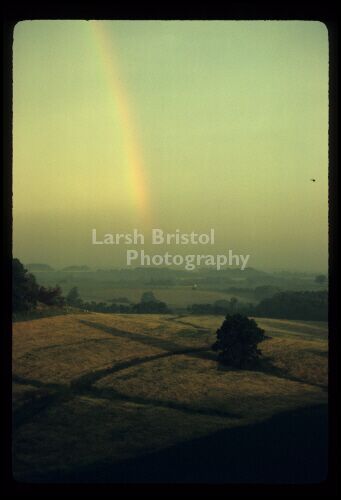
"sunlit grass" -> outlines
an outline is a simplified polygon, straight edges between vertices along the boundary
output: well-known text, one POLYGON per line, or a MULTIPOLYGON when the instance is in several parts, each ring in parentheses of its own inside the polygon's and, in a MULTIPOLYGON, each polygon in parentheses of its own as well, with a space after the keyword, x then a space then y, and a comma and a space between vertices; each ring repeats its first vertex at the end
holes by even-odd
POLYGON ((324 323, 255 319, 270 338, 261 344, 264 360, 257 369, 245 371, 228 369, 220 366, 210 348, 215 338, 215 332, 224 318, 208 316, 136 315, 88 313, 53 317, 15 323, 13 329, 14 463, 16 478, 28 478, 32 474, 52 470, 71 470, 75 467, 103 460, 118 461, 208 434, 217 430, 262 421, 279 412, 327 402, 327 329, 324 323))

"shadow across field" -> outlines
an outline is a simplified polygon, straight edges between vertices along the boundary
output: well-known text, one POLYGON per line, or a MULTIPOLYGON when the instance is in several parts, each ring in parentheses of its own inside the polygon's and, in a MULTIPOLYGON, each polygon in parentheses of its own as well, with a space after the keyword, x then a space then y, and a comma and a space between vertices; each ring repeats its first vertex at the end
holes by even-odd
MULTIPOLYGON (((118 462, 113 461, 109 458, 84 466, 77 466, 68 472, 55 470, 48 473, 39 472, 33 476, 28 472, 26 480, 40 482, 107 482, 111 483, 130 482, 177 482, 214 483, 234 482, 313 483, 325 479, 327 469, 327 415, 326 406, 317 406, 278 414, 264 422, 247 426, 238 426, 241 414, 203 406, 169 399, 158 399, 152 394, 145 396, 125 394, 116 389, 114 381, 107 386, 98 386, 97 382, 111 374, 160 359, 183 355, 195 358, 217 360, 217 354, 211 350, 207 339, 201 335, 199 343, 190 341, 197 334, 209 333, 209 329, 200 329, 196 325, 188 323, 179 316, 172 320, 191 328, 183 329, 170 339, 152 334, 123 331, 95 321, 77 320, 83 324, 107 334, 104 338, 87 338, 83 341, 49 345, 47 349, 63 348, 74 344, 107 342, 115 344, 116 337, 158 348, 160 352, 115 362, 110 359, 86 373, 79 374, 69 382, 54 383, 13 375, 13 382, 28 386, 20 392, 19 404, 13 412, 13 431, 41 416, 49 422, 57 406, 83 396, 111 401, 122 401, 157 408, 169 409, 194 415, 217 416, 233 419, 237 427, 226 429, 204 437, 181 443, 141 457, 118 462)), ((264 357, 252 371, 268 374, 274 377, 325 388, 294 376, 273 364, 271 359, 264 357)), ((217 370, 230 371, 232 369, 217 363, 217 370)), ((183 422, 184 415, 178 413, 179 422, 183 422)), ((324 351, 311 350, 316 354, 324 355, 324 351)), ((129 349, 130 354, 135 355, 139 350, 129 349)), ((44 346, 35 350, 45 350, 44 346)), ((212 362, 211 368, 216 369, 212 362)))
POLYGON ((190 326, 198 332, 201 333, 209 333, 212 331, 208 328, 198 327, 199 326, 195 324, 187 321, 184 321, 181 319, 187 317, 186 313, 185 315, 180 315, 168 318, 166 319, 169 321, 174 322, 178 324, 181 324, 185 326, 190 326))
MULTIPOLYGON (((138 357, 124 361, 117 362, 110 366, 89 372, 74 379, 68 384, 45 383, 38 380, 13 375, 13 381, 23 385, 29 385, 39 390, 28 392, 24 402, 13 412, 13 424, 16 428, 32 420, 36 414, 43 412, 51 406, 84 394, 105 399, 114 399, 155 406, 174 409, 194 414, 213 415, 234 418, 241 417, 237 413, 227 412, 207 408, 198 408, 177 402, 137 396, 130 396, 111 388, 101 388, 93 386, 96 382, 109 375, 123 370, 160 359, 178 355, 184 355, 204 359, 217 360, 217 354, 209 350, 209 346, 195 348, 191 346, 185 347, 169 340, 141 333, 137 333, 119 330, 93 321, 79 320, 83 324, 99 330, 113 336, 143 343, 163 350, 163 352, 153 355, 138 357)), ((284 370, 274 365, 269 358, 262 358, 250 371, 265 373, 276 377, 301 383, 308 383, 326 390, 324 385, 310 383, 303 379, 291 375, 284 370)), ((231 371, 231 368, 225 366, 218 362, 216 370, 231 371)), ((109 339, 89 339, 82 342, 100 342, 109 339)), ((187 326, 196 326, 186 322, 181 322, 187 326)), ((57 344, 46 348, 57 348, 57 344)), ((182 316, 173 318, 178 321, 182 316)))
MULTIPOLYGON (((40 390, 36 392, 29 393, 22 405, 13 412, 13 425, 16 429, 32 420, 35 415, 49 409, 52 405, 56 405, 81 395, 88 395, 94 397, 105 399, 126 401, 141 404, 177 410, 192 414, 219 416, 231 418, 240 418, 240 414, 207 408, 198 408, 174 401, 160 400, 153 398, 126 395, 112 388, 99 388, 93 386, 97 381, 109 375, 123 370, 132 367, 144 364, 155 360, 178 355, 206 356, 204 352, 208 348, 192 348, 194 347, 174 350, 169 352, 164 352, 154 355, 136 358, 114 364, 109 367, 89 372, 74 379, 68 384, 45 383, 41 381, 15 375, 13 377, 13 382, 34 387, 40 390)), ((121 334, 130 332, 118 332, 121 334)), ((206 353, 209 357, 212 354, 206 353)), ((175 344, 172 344, 174 349, 175 344)))
POLYGON ((85 390, 89 389, 91 385, 95 383, 99 380, 109 375, 123 370, 128 368, 138 366, 159 359, 170 357, 176 355, 189 354, 195 351, 201 352, 203 350, 200 348, 195 350, 184 349, 173 352, 165 352, 158 354, 149 356, 133 358, 126 361, 116 363, 110 367, 89 372, 71 381, 71 387, 75 390, 85 390))
MULTIPOLYGON (((248 367, 247 370, 257 373, 263 373, 274 377, 291 381, 305 384, 320 388, 326 391, 329 387, 325 384, 314 383, 303 378, 292 375, 288 371, 273 364, 272 360, 269 358, 264 356, 255 362, 252 367, 248 367)), ((218 360, 218 370, 227 372, 236 370, 236 368, 232 368, 223 364, 218 360)))
MULTIPOLYGON (((184 348, 184 346, 180 346, 176 343, 170 340, 143 333, 137 333, 120 330, 100 323, 84 320, 79 320, 79 322, 86 325, 99 330, 105 333, 128 340, 139 342, 143 344, 165 350, 174 352, 184 348)), ((188 346, 188 350, 195 350, 195 348, 188 346)))
POLYGON ((119 392, 112 388, 103 388, 91 387, 86 393, 94 397, 113 400, 116 399, 123 401, 146 405, 158 408, 163 408, 177 410, 187 413, 196 415, 217 416, 228 418, 237 419, 241 418, 243 416, 236 412, 218 410, 213 408, 197 407, 176 401, 168 400, 161 400, 154 398, 139 396, 132 396, 119 392))
POLYGON ((74 394, 70 391, 70 387, 66 384, 44 383, 39 380, 13 375, 12 380, 14 382, 23 385, 28 385, 38 389, 35 391, 31 391, 26 395, 24 400, 21 405, 12 412, 12 418, 13 430, 17 430, 21 426, 33 420, 36 415, 44 412, 54 405, 60 404, 65 401, 74 397, 74 394))
MULTIPOLYGON (((123 367, 115 369, 113 366, 108 374, 124 368, 137 365, 161 357, 166 357, 178 354, 185 354, 189 356, 204 359, 218 360, 217 354, 210 350, 209 344, 202 348, 193 348, 195 347, 182 348, 177 344, 168 340, 141 333, 136 333, 119 330, 102 324, 83 320, 79 322, 100 330, 111 335, 143 343, 155 347, 167 350, 168 352, 164 354, 133 360, 125 367, 123 362, 123 367)), ((260 372, 268 374, 276 377, 295 382, 308 384, 327 390, 327 385, 312 383, 304 379, 294 376, 284 369, 275 366, 269 358, 263 357, 257 363, 250 371, 260 372)), ((217 370, 230 371, 231 369, 218 362, 217 370)), ((195 329, 195 325, 190 323, 179 321, 187 326, 191 326, 195 329)), ((173 318, 177 322, 182 316, 173 318)), ((201 329, 203 333, 207 333, 207 329, 201 329)), ((89 378, 93 375, 89 373, 89 378)))
POLYGON ((179 444, 138 458, 126 460, 118 463, 103 461, 76 468, 68 473, 57 471, 28 478, 31 482, 130 483, 281 483, 287 484, 318 483, 326 479, 328 464, 328 436, 327 407, 323 405, 306 408, 279 414, 262 423, 222 430, 207 436, 179 444))

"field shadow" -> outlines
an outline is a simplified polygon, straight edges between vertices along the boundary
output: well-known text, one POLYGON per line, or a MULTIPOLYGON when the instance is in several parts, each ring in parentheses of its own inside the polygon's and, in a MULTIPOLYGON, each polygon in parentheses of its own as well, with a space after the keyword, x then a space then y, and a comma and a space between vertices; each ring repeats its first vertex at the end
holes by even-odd
MULTIPOLYGON (((127 340, 127 339, 167 351, 171 354, 186 354, 190 356, 200 357, 200 352, 204 352, 210 350, 210 345, 206 345, 202 347, 197 347, 189 345, 188 346, 180 345, 170 340, 143 333, 135 333, 117 329, 100 323, 83 320, 79 320, 79 322, 86 325, 111 335, 115 337, 119 337, 127 340)), ((203 354, 203 356, 206 360, 207 355, 203 354)), ((185 339, 184 335, 181 339, 185 339)))
MULTIPOLYGON (((247 367, 246 370, 257 373, 261 373, 276 377, 282 379, 314 386, 322 389, 327 390, 328 386, 324 384, 321 384, 310 382, 306 379, 292 375, 286 370, 275 365, 272 360, 268 357, 263 357, 258 360, 254 362, 252 366, 247 367)), ((222 363, 216 354, 216 358, 218 365, 216 370, 223 371, 235 371, 239 372, 241 371, 245 371, 245 369, 239 369, 227 366, 222 363)))
POLYGON ((150 406, 157 408, 164 408, 174 410, 176 410, 194 415, 202 415, 215 417, 215 416, 233 419, 238 419, 242 418, 242 415, 236 412, 220 410, 218 409, 192 406, 188 404, 172 400, 160 399, 135 395, 131 395, 120 392, 111 387, 109 388, 98 388, 92 386, 84 392, 94 397, 106 399, 123 401, 150 406))
POLYGON ((328 414, 326 406, 318 405, 297 410, 284 412, 260 423, 227 429, 177 444, 161 450, 119 462, 111 461, 109 457, 105 460, 94 462, 87 465, 75 467, 70 471, 55 470, 44 474, 28 475, 24 479, 32 482, 89 483, 211 483, 316 484, 326 479, 328 471, 328 414))
POLYGON ((144 333, 135 333, 117 329, 100 323, 84 320, 79 320, 79 322, 85 325, 101 331, 114 336, 142 343, 150 346, 159 348, 164 350, 171 351, 177 350, 182 347, 169 340, 164 339, 157 337, 148 335, 144 333))

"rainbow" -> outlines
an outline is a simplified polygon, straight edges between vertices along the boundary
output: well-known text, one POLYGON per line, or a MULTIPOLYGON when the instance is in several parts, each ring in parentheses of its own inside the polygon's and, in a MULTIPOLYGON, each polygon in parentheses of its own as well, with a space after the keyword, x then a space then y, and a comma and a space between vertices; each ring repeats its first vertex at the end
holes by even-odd
POLYGON ((138 140, 138 136, 131 109, 129 96, 125 88, 112 40, 107 31, 105 21, 88 21, 93 33, 99 50, 99 54, 103 68, 103 73, 108 82, 111 96, 112 96, 114 108, 119 120, 121 126, 122 138, 122 147, 128 170, 129 186, 131 193, 131 197, 138 219, 145 225, 150 226, 151 216, 150 198, 148 190, 142 151, 138 140))

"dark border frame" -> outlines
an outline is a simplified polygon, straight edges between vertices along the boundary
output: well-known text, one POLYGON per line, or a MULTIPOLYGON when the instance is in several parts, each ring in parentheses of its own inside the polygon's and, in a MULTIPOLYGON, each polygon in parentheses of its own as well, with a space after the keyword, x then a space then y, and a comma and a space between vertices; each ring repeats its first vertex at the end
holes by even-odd
POLYGON ((42 5, 30 3, 25 6, 8 7, 3 14, 3 96, 4 110, 3 117, 4 131, 3 142, 4 150, 2 222, 3 223, 2 272, 4 288, 3 300, 4 308, 2 314, 4 328, 0 337, 1 347, 1 394, 4 400, 5 411, 1 411, 3 440, 2 454, 3 462, 1 468, 2 483, 10 495, 60 495, 64 493, 99 494, 111 492, 129 494, 173 494, 178 492, 199 494, 270 495, 286 496, 294 494, 314 496, 336 496, 337 479, 336 452, 337 425, 336 402, 337 389, 336 380, 336 334, 338 325, 337 290, 338 267, 337 224, 337 120, 336 112, 337 106, 338 21, 336 7, 326 3, 303 5, 271 5, 242 2, 234 2, 226 7, 222 13, 219 9, 213 12, 206 7, 200 7, 188 17, 182 12, 166 15, 157 8, 138 13, 134 5, 124 13, 119 7, 58 4, 42 5), (314 20, 323 22, 327 26, 329 37, 329 214, 329 338, 330 342, 329 357, 329 470, 327 480, 319 484, 296 485, 252 484, 106 484, 33 484, 18 483, 12 478, 11 455, 11 276, 12 242, 12 39, 14 26, 18 21, 26 19, 142 19, 213 20, 314 20))

